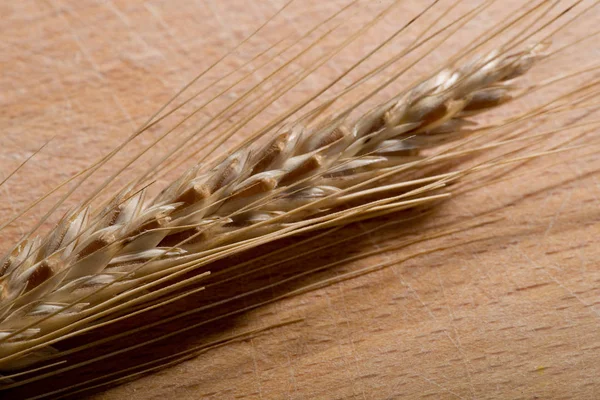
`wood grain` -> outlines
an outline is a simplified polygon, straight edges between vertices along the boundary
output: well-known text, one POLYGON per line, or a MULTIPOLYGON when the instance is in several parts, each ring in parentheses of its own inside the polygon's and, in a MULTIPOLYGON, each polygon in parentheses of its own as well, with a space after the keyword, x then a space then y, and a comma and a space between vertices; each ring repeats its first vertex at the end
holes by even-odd
MULTIPOLYGON (((259 277, 248 278, 247 287, 276 280, 290 271, 300 271, 391 243, 400 243, 420 232, 473 223, 483 218, 491 223, 340 266, 236 303, 247 306, 347 272, 398 259, 391 267, 267 305, 198 328, 101 364, 95 371, 109 372, 117 365, 144 360, 221 340, 237 334, 287 321, 300 321, 204 352, 197 357, 121 385, 94 391, 94 399, 411 399, 415 398, 466 399, 594 399, 600 397, 600 262, 598 214, 600 158, 563 153, 533 162, 511 179, 464 194, 442 205, 433 215, 357 239, 292 263, 285 272, 274 267, 259 277)), ((48 146, 0 189, 2 221, 121 142, 188 81, 219 58, 286 3, 282 0, 260 1, 104 1, 27 0, 0 4, 2 40, 0 44, 0 181, 45 142, 52 139, 48 146)), ((255 54, 287 35, 298 35, 348 1, 298 1, 257 38, 224 60, 205 82, 243 64, 255 54)), ((397 29, 396 20, 405 22, 422 7, 421 2, 405 2, 385 23, 309 78, 303 87, 276 102, 271 113, 283 110, 308 89, 317 87, 338 74, 366 48, 397 29)), ((49 201, 3 231, 1 249, 5 250, 50 207, 49 201)), ((458 37, 467 38, 499 18, 503 7, 527 2, 512 1, 484 14, 479 22, 466 26, 458 37)), ((582 51, 548 67, 546 71, 579 64, 579 57, 593 60, 598 48, 593 41, 582 51)), ((115 166, 104 168, 80 189, 68 205, 72 205, 115 170, 115 166)), ((160 331, 168 332, 212 317, 209 312, 191 316, 160 331)), ((183 311, 220 296, 204 292, 179 305, 183 311)), ((354 226, 339 235, 362 234, 389 219, 354 226)), ((387 3, 366 1, 361 6, 369 19, 387 3)), ((162 143, 139 164, 137 171, 170 146, 162 143)), ((585 33, 590 26, 583 23, 563 35, 566 40, 585 33)), ((262 70, 249 77, 248 84, 262 81, 268 74, 262 70)), ((158 128, 139 141, 140 147, 159 135, 158 128)), ((466 2, 454 12, 463 12, 481 2, 466 2)), ((222 101, 229 101, 242 92, 239 88, 222 101)), ((392 49, 402 48, 407 42, 400 38, 392 49)), ((86 369, 86 379, 94 379, 94 370, 86 369)), ((60 387, 61 382, 45 383, 50 388, 60 387)), ((114 166, 125 161, 125 155, 116 158, 114 166)), ((341 27, 340 38, 352 29, 341 27)), ((256 122, 241 133, 249 135, 256 122)), ((216 111, 207 108, 205 119, 216 111)), ((443 51, 432 57, 443 60, 443 51)))

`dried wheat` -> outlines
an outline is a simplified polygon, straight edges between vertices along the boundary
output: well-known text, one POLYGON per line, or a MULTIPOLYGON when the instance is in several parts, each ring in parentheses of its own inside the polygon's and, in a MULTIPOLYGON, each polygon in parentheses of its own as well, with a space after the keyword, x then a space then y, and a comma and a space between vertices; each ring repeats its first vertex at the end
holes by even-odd
POLYGON ((0 263, 0 367, 6 370, 22 368, 53 356, 52 344, 99 322, 114 319, 132 310, 154 304, 164 298, 175 300, 177 291, 207 277, 210 262, 283 237, 313 230, 335 227, 357 220, 436 201, 447 196, 443 189, 449 183, 462 176, 461 171, 432 174, 428 168, 478 149, 461 148, 463 140, 492 127, 478 125, 472 117, 506 103, 524 92, 514 81, 527 72, 544 55, 545 43, 508 53, 503 49, 455 66, 449 66, 357 118, 351 118, 346 111, 318 120, 328 107, 317 108, 298 121, 282 126, 268 142, 257 140, 246 143, 226 158, 207 168, 202 164, 194 165, 152 200, 148 199, 147 190, 133 185, 123 190, 98 211, 87 205, 68 213, 47 236, 30 238, 19 243, 0 263), (446 157, 429 157, 427 150, 451 143, 446 157), (176 279, 192 271, 197 272, 195 277, 181 282, 176 279))

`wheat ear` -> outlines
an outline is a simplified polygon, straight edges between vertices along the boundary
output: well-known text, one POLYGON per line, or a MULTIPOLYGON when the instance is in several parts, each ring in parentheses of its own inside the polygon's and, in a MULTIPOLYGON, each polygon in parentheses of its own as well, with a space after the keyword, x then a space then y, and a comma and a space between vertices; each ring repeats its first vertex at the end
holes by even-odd
POLYGON ((410 90, 400 94, 349 124, 345 113, 311 127, 305 119, 281 129, 269 143, 250 143, 203 173, 197 164, 152 200, 147 202, 145 191, 124 190, 103 209, 93 215, 89 207, 68 213, 48 236, 21 243, 2 261, 1 324, 0 360, 4 368, 19 367, 44 358, 48 353, 47 344, 67 332, 106 316, 117 301, 130 300, 144 290, 143 301, 149 301, 166 293, 154 293, 157 283, 184 269, 197 268, 214 259, 225 249, 245 249, 275 238, 280 234, 338 224, 346 220, 353 206, 362 212, 380 211, 383 206, 397 210, 438 198, 436 191, 446 183, 433 180, 411 180, 427 163, 423 150, 468 136, 471 116, 507 102, 514 91, 512 80, 524 74, 541 55, 543 46, 535 45, 524 51, 506 56, 493 53, 456 68, 444 70, 410 90), (396 193, 375 201, 363 199, 383 182, 403 182, 393 187, 396 193))

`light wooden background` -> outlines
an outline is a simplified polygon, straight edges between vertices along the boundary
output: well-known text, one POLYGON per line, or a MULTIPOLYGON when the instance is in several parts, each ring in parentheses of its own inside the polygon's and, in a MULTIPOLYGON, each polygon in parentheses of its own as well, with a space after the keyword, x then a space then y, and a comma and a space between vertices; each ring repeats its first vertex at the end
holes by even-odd
MULTIPOLYGON (((300 322, 271 330, 252 338, 218 347, 191 360, 93 395, 95 399, 439 399, 594 399, 600 397, 600 270, 598 157, 575 157, 571 153, 555 155, 531 164, 528 174, 465 194, 443 205, 432 218, 378 235, 374 234, 309 259, 317 265, 405 238, 424 228, 470 222, 472 217, 484 213, 488 225, 343 266, 323 278, 398 258, 399 262, 381 271, 277 302, 187 333, 185 340, 176 337, 157 344, 162 354, 209 342, 254 329, 301 318, 300 322), (412 254, 440 247, 447 248, 401 262, 412 254)), ((97 0, 0 2, 0 180, 47 140, 54 138, 41 154, 0 189, 0 216, 3 222, 35 198, 102 155, 127 136, 185 83, 228 51, 284 4, 284 0, 220 1, 97 0)), ((238 66, 286 35, 303 32, 348 1, 296 1, 264 34, 225 60, 204 82, 238 66)), ((423 1, 405 3, 354 47, 356 52, 378 42, 423 7, 423 1)), ((546 70, 560 72, 599 55, 594 40, 546 70)), ((352 52, 342 54, 308 80, 304 89, 321 84, 350 64, 352 52)), ((504 2, 461 31, 461 38, 471 38, 519 1, 504 2)), ((2 232, 1 248, 5 249, 42 214, 44 206, 2 232)), ((154 353, 153 345, 116 361, 104 361, 98 371, 110 371, 116 364, 154 353)), ((389 2, 364 1, 362 16, 372 16, 389 2)), ((562 36, 570 40, 594 26, 581 23, 562 36)), ((274 113, 293 103, 292 95, 274 105, 274 113)), ((374 225, 365 224, 350 229, 360 234, 374 225)), ((471 9, 477 2, 466 2, 457 11, 471 9)), ((258 72, 249 79, 257 83, 266 76, 258 72)), ((101 171, 93 182, 98 183, 111 169, 101 171)), ((398 49, 407 43, 402 37, 391 48, 398 49)), ((208 301, 199 295, 194 302, 208 301)))

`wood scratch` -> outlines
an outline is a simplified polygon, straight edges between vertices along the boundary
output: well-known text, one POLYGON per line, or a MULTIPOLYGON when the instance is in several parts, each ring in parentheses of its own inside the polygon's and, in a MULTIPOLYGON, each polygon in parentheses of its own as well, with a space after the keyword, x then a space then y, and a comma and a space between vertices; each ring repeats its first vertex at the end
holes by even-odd
MULTIPOLYGON (((106 82, 106 77, 102 72, 100 66, 95 61, 88 49, 80 37, 78 33, 72 26, 69 20, 63 15, 63 10, 73 16, 74 18, 81 19, 70 7, 66 6, 59 7, 59 6, 55 4, 54 0, 45 0, 55 9, 60 18, 68 29, 73 40, 80 50, 84 57, 92 67, 96 75, 101 81, 106 82)), ((110 96, 114 103, 118 107, 133 129, 138 128, 129 112, 125 108, 111 86, 107 84, 107 88, 111 89, 110 96)))
POLYGON ((258 366, 257 359, 257 351, 255 346, 254 339, 251 338, 249 341, 252 351, 252 356, 253 368, 254 374, 260 400, 261 399, 263 399, 262 388, 258 366))
POLYGON ((456 319, 452 310, 450 299, 447 297, 445 288, 443 284, 443 281, 440 275, 439 270, 436 270, 436 274, 438 278, 438 282, 443 296, 446 307, 450 316, 450 322, 454 335, 456 343, 455 346, 462 360, 465 370, 467 377, 470 392, 473 399, 477 398, 475 393, 475 389, 472 378, 471 371, 471 367, 469 363, 468 358, 464 352, 458 331, 454 322, 456 319))
POLYGON ((568 287, 566 285, 559 281, 557 277, 555 276, 545 267, 536 262, 525 253, 521 250, 521 254, 528 259, 530 263, 538 268, 554 282, 558 286, 562 289, 570 296, 578 301, 584 308, 589 309, 592 315, 596 317, 596 322, 600 324, 600 311, 597 310, 594 305, 589 303, 584 300, 568 287))

